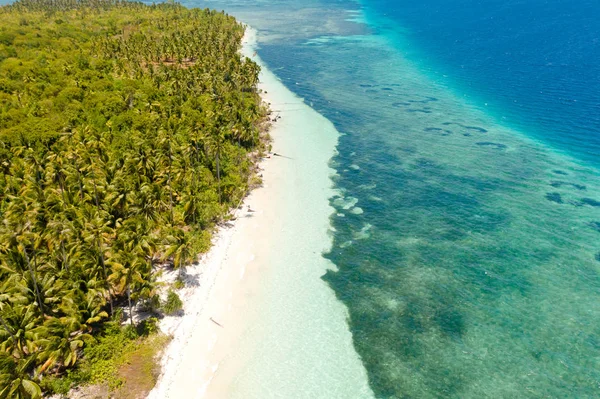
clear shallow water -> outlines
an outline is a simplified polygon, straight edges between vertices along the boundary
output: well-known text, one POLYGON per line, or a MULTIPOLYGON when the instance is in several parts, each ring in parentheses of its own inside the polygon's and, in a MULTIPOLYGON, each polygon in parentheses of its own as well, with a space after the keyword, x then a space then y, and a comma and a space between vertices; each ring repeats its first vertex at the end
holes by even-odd
MULTIPOLYGON (((272 73, 263 70, 260 79, 268 93, 268 99, 283 115, 273 130, 275 151, 283 157, 273 157, 265 171, 265 183, 273 187, 268 192, 260 190, 263 200, 255 202, 251 197, 248 202, 262 219, 261 226, 241 234, 243 237, 258 236, 263 238, 250 244, 261 269, 252 273, 257 281, 256 288, 243 298, 246 314, 256 313, 255 321, 239 326, 245 329, 239 340, 230 347, 230 355, 221 363, 211 386, 225 387, 225 392, 207 391, 207 398, 267 399, 271 398, 302 399, 306 398, 343 399, 351 397, 372 398, 365 370, 352 345, 352 338, 346 323, 347 312, 329 287, 320 277, 334 265, 320 254, 330 249, 331 242, 328 238, 330 207, 327 199, 333 195, 329 177, 333 172, 328 163, 334 152, 338 134, 332 124, 305 104, 282 85, 272 73)), ((247 54, 252 54, 255 50, 247 49, 247 54)))
MULTIPOLYGON (((379 398, 535 398, 597 398, 600 387, 600 179, 592 159, 598 155, 594 65, 586 67, 582 53, 592 56, 597 48, 580 41, 581 53, 572 53, 566 43, 577 45, 577 29, 561 27, 563 41, 549 40, 546 45, 560 44, 560 55, 572 59, 564 74, 552 68, 525 68, 536 64, 517 56, 491 63, 482 48, 495 43, 483 34, 489 28, 506 32, 487 19, 495 15, 511 15, 509 3, 486 2, 484 7, 467 7, 471 2, 422 2, 438 12, 425 11, 424 6, 396 7, 392 13, 383 1, 364 1, 367 13, 346 12, 359 9, 355 2, 304 2, 228 1, 227 9, 260 30, 262 41, 259 53, 285 84, 335 124, 342 135, 332 164, 337 172, 334 181, 338 194, 330 199, 337 212, 331 217, 333 248, 326 256, 338 266, 323 277, 350 311, 349 325, 355 348, 367 370, 371 387, 379 398), (532 95, 535 84, 553 85, 560 75, 560 85, 546 96, 532 95), (466 14, 441 12, 450 4, 460 4, 471 11, 466 14), (454 61, 462 57, 467 68, 459 74, 454 61), (583 107, 561 100, 576 95, 583 107), (514 99, 526 101, 527 106, 514 105, 514 99), (487 23, 473 24, 485 14, 487 23), (427 22, 440 28, 434 35, 427 22), (464 45, 451 46, 460 37, 464 45), (508 66, 519 73, 500 70, 508 66)), ((515 37, 530 38, 545 25, 520 22, 506 42, 534 57, 544 52, 539 41, 531 45, 514 42, 515 37)), ((594 10, 583 0, 578 8, 557 0, 552 8, 541 7, 561 22, 560 15, 584 18, 573 23, 586 27, 594 10)), ((534 21, 538 11, 534 6, 521 15, 534 21)), ((218 2, 197 2, 193 5, 225 6, 218 2)), ((594 26, 584 30, 593 41, 594 26)))

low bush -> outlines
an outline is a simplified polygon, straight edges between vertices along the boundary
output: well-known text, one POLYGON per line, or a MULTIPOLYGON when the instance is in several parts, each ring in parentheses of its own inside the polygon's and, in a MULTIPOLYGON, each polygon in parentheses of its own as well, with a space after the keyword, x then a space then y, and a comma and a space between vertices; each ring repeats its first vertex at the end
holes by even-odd
POLYGON ((164 303, 162 308, 165 314, 172 315, 182 310, 183 306, 183 303, 178 295, 173 290, 169 290, 166 301, 164 303))

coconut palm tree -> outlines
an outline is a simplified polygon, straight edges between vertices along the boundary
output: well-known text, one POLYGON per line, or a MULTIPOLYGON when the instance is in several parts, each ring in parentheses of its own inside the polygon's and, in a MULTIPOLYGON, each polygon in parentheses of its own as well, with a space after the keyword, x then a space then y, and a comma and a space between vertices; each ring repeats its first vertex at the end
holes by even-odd
POLYGON ((132 322, 133 305, 157 295, 152 259, 171 260, 182 278, 185 267, 196 259, 196 248, 223 213, 246 193, 250 153, 258 144, 258 127, 264 114, 256 89, 259 66, 238 54, 244 28, 228 15, 169 4, 148 7, 140 3, 104 0, 20 0, 0 9, 0 31, 31 37, 39 46, 17 40, 3 46, 17 61, 3 64, 0 77, 6 89, 0 114, 0 397, 39 397, 38 378, 52 371, 59 373, 76 364, 88 339, 115 311, 115 303, 126 300, 132 322), (72 18, 74 10, 94 18, 72 18), (56 35, 36 35, 51 28, 56 35), (67 41, 74 46, 54 45, 67 41), (60 20, 64 29, 55 29, 60 20))
POLYGON ((192 239, 192 234, 179 227, 172 227, 166 239, 167 243, 166 250, 164 255, 167 259, 171 258, 175 269, 179 270, 179 278, 182 279, 185 267, 194 261, 196 256, 193 250, 192 239))
POLYGON ((21 399, 38 399, 42 398, 42 393, 40 387, 31 376, 29 371, 36 361, 36 357, 32 355, 21 358, 16 358, 5 352, 0 352, 0 398, 21 399))
POLYGON ((48 338, 44 339, 44 345, 43 349, 39 355, 38 360, 41 365, 39 369, 41 373, 54 368, 64 368, 74 366, 86 341, 90 341, 93 339, 91 335, 84 333, 81 329, 81 325, 77 318, 65 316, 61 318, 51 318, 44 323, 45 333, 48 338))

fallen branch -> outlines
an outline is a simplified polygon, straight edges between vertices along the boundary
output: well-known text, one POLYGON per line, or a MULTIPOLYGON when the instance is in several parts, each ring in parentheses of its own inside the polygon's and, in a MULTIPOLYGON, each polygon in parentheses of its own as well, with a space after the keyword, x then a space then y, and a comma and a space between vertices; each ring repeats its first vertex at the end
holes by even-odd
POLYGON ((221 324, 217 322, 211 317, 210 320, 217 325, 222 328, 224 328, 221 324))

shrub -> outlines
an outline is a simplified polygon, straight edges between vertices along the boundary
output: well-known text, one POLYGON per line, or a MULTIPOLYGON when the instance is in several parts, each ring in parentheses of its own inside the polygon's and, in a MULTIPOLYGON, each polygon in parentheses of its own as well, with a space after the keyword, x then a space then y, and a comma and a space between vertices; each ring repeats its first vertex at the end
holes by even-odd
POLYGON ((88 382, 90 379, 90 375, 84 373, 77 369, 75 370, 67 370, 65 374, 61 376, 44 376, 40 382, 40 386, 43 391, 62 395, 66 395, 69 393, 70 389, 82 383, 88 382))
POLYGON ((143 336, 148 336, 157 333, 159 330, 158 323, 158 319, 155 317, 151 317, 147 319, 143 321, 142 321, 138 327, 139 334, 143 336))
POLYGON ((183 304, 180 298, 173 290, 169 290, 166 301, 163 305, 163 309, 164 313, 168 315, 172 315, 182 310, 183 304))
POLYGON ((185 287, 185 284, 183 280, 179 279, 178 279, 174 282, 173 287, 177 290, 181 289, 185 287))

